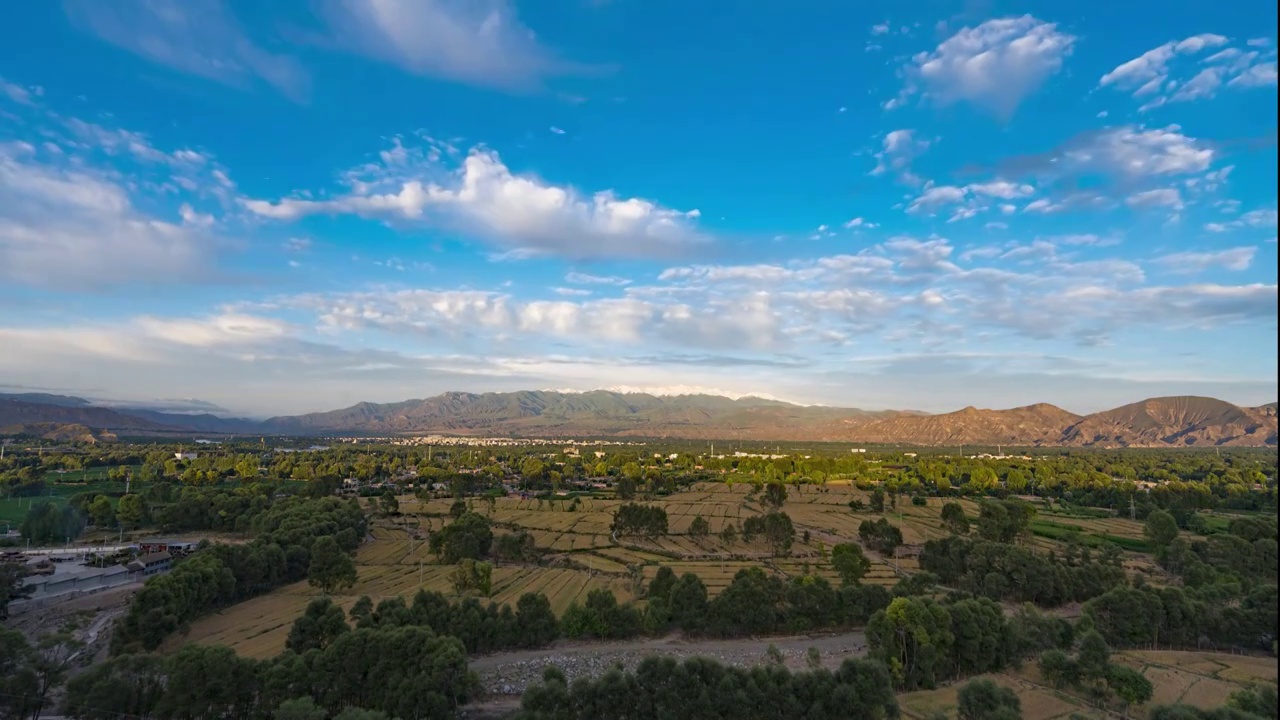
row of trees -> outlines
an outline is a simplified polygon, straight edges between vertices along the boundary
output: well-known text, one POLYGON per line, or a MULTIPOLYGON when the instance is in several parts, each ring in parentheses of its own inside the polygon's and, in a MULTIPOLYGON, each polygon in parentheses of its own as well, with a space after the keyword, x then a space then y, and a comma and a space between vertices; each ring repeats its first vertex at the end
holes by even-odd
POLYGON ((1127 582, 1118 548, 1109 545, 1096 558, 1088 548, 1068 543, 1068 552, 1061 556, 1053 552, 1041 555, 1026 547, 951 536, 925 542, 919 557, 920 568, 938 576, 942 583, 965 592, 998 600, 1026 601, 1049 607, 1094 597, 1127 582))
MULTIPOLYGON (((417 626, 429 628, 435 633, 452 635, 462 642, 468 653, 485 653, 499 650, 543 647, 559 637, 559 626, 548 599, 540 593, 527 593, 518 598, 514 611, 510 605, 493 603, 483 604, 473 596, 452 604, 440 593, 419 591, 408 605, 401 597, 386 598, 375 605, 369 597, 361 597, 351 609, 350 617, 357 629, 417 626)), ((341 609, 325 597, 312 601, 303 617, 296 621, 290 636, 289 648, 299 652, 324 644, 347 629, 341 609)))
POLYGON ((118 623, 112 638, 113 653, 156 649, 166 636, 208 612, 259 595, 276 587, 310 577, 326 592, 353 579, 354 568, 333 555, 353 552, 366 533, 366 520, 356 500, 290 498, 278 502, 255 519, 256 538, 248 544, 215 544, 176 564, 171 572, 150 578, 131 602, 128 613, 118 623))
POLYGON ((615 511, 611 528, 611 532, 619 536, 637 535, 649 538, 653 538, 668 534, 668 519, 666 511, 658 506, 647 505, 632 503, 628 503, 621 506, 615 511))
POLYGON ((1202 590, 1173 587, 1117 587, 1085 603, 1082 611, 1083 623, 1100 632, 1118 647, 1154 648, 1226 647, 1255 650, 1271 650, 1277 637, 1277 586, 1273 584, 1256 585, 1236 600, 1214 589, 1202 590))
POLYGON ((266 662, 243 658, 227 647, 189 644, 173 655, 127 654, 115 656, 79 674, 68 682, 62 709, 66 715, 83 720, 117 720, 121 717, 145 717, 158 719, 223 718, 238 720, 296 717, 320 720, 333 713, 340 720, 404 718, 454 717, 459 706, 475 694, 479 683, 467 667, 465 648, 457 638, 437 634, 424 625, 377 628, 358 628, 339 633, 322 647, 314 646, 299 654, 290 650, 266 662), (373 712, 351 713, 348 708, 360 708, 373 712))
POLYGON ((871 617, 866 630, 871 658, 880 660, 889 668, 896 687, 903 690, 935 687, 937 683, 952 678, 994 671, 1019 661, 1030 654, 1053 648, 1068 647, 1072 639, 1072 627, 1062 619, 1043 615, 1026 605, 1014 616, 1006 616, 999 605, 986 598, 968 598, 940 601, 927 596, 896 597, 888 606, 871 617))
POLYGON ((1090 699, 1100 704, 1104 704, 1113 697, 1119 699, 1126 712, 1130 706, 1144 704, 1152 698, 1154 689, 1150 681, 1140 672, 1124 665, 1113 663, 1110 658, 1110 649, 1102 636, 1097 631, 1088 631, 1080 637, 1077 653, 1070 655, 1062 649, 1049 650, 1040 655, 1039 666, 1043 678, 1056 688, 1070 687, 1085 692, 1090 699))

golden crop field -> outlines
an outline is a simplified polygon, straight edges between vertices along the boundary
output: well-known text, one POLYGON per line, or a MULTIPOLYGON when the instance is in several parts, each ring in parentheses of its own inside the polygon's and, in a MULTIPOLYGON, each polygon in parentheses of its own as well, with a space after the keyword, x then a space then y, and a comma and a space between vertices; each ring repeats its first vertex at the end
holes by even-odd
MULTIPOLYGON (((518 528, 527 530, 546 555, 541 566, 499 565, 493 569, 491 601, 512 604, 524 592, 546 593, 557 614, 598 586, 611 588, 621 601, 630 600, 634 570, 651 580, 660 564, 700 576, 713 596, 723 590, 741 568, 758 567, 788 577, 810 572, 838 583, 835 572, 824 558, 835 543, 856 541, 859 523, 880 516, 868 511, 853 513, 847 505, 852 498, 868 501, 868 493, 850 485, 790 487, 783 510, 791 517, 798 533, 789 558, 773 558, 765 540, 723 542, 718 533, 730 522, 740 530, 744 519, 765 512, 758 496, 748 496, 752 486, 741 484, 705 483, 655 501, 668 512, 669 535, 654 539, 610 537, 611 519, 619 500, 581 498, 573 511, 569 501, 552 502, 500 497, 493 505, 475 499, 469 503, 474 511, 491 517, 498 535, 518 528), (686 532, 699 514, 709 522, 711 535, 697 540, 686 532)), ((336 598, 345 608, 365 594, 377 601, 392 596, 410 597, 420 589, 452 594, 450 567, 439 565, 427 545, 428 536, 445 525, 452 499, 422 501, 404 496, 399 517, 375 519, 370 536, 355 555, 359 578, 356 585, 336 598)), ((317 592, 304 583, 293 584, 195 622, 188 636, 173 639, 172 648, 186 640, 226 644, 245 654, 262 658, 281 650, 291 624, 317 592)), ((926 506, 914 506, 906 496, 882 515, 901 529, 908 547, 947 535, 939 520, 943 500, 929 497, 926 506)), ((1077 519, 1053 515, 1054 522, 1121 537, 1141 537, 1141 524, 1120 518, 1077 519)), ((893 586, 899 573, 918 570, 918 562, 906 552, 891 560, 868 554, 874 562, 863 582, 893 586)), ((1151 564, 1147 557, 1129 552, 1126 560, 1133 568, 1151 564)), ((1060 544, 1053 539, 1035 537, 1033 545, 1045 551, 1060 544)), ((977 503, 960 499, 968 515, 977 517, 977 503)))
MULTIPOLYGON (((1154 689, 1153 700, 1144 707, 1132 709, 1129 717, 1144 718, 1150 706, 1180 703, 1206 709, 1221 707, 1232 693, 1260 682, 1276 683, 1277 669, 1273 658, 1202 652, 1156 651, 1128 651, 1114 654, 1114 660, 1139 670, 1151 681, 1154 689)), ((1063 720, 1075 716, 1086 718, 1117 717, 1094 708, 1076 692, 1056 690, 1044 684, 1034 663, 1027 663, 1020 670, 983 676, 1016 692, 1021 702, 1022 716, 1025 720, 1063 720)), ((960 682, 935 690, 908 693, 898 696, 904 717, 921 720, 932 712, 956 707, 958 690, 965 683, 960 682)))

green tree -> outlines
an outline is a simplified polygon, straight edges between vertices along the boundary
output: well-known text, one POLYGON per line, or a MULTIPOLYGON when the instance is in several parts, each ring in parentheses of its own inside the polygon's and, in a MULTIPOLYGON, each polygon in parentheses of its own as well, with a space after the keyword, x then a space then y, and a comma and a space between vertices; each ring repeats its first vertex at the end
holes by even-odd
POLYGON ((323 536, 312 542, 311 555, 307 576, 308 582, 327 596, 338 590, 353 586, 357 579, 357 571, 350 555, 343 551, 334 538, 330 536, 323 536))
POLYGON ((433 552, 437 553, 445 564, 454 564, 465 558, 476 560, 482 559, 488 556, 493 542, 493 533, 488 519, 479 513, 467 512, 431 536, 430 547, 433 552))
POLYGON ((970 522, 962 506, 957 502, 946 502, 942 507, 941 516, 941 520, 945 528, 951 533, 957 535, 965 535, 969 532, 970 526, 970 522))
POLYGON ((1158 550, 1166 548, 1176 539, 1179 533, 1179 529, 1176 521, 1172 514, 1162 510, 1154 510, 1148 516, 1144 524, 1143 530, 1144 536, 1150 544, 1158 550))
POLYGON ((1021 716, 1020 702, 1014 690, 998 685, 990 680, 981 679, 971 681, 961 688, 958 695, 958 720, 1019 720, 1021 716))
POLYGON ((866 631, 871 651, 870 657, 886 663, 898 687, 904 690, 934 687, 947 670, 947 659, 955 640, 951 628, 951 616, 943 606, 930 598, 916 597, 900 597, 894 599, 886 608, 875 613, 868 624, 866 631))
POLYGON ((545 471, 545 465, 540 459, 532 457, 526 457, 521 465, 521 474, 525 479, 535 481, 543 479, 545 471))
POLYGON ((492 564, 485 562, 478 562, 473 559, 465 558, 460 560, 451 573, 451 583, 456 593, 462 596, 473 590, 482 597, 488 597, 491 591, 492 564))
POLYGON ((33 590, 25 584, 25 578, 30 574, 28 568, 21 563, 0 563, 0 620, 8 619, 8 607, 11 602, 30 597, 33 590))
POLYGON ((113 526, 116 520, 114 508, 111 503, 110 498, 104 495, 98 495, 89 506, 89 515, 94 525, 100 528, 105 528, 113 526))
POLYGON ((705 539, 710 534, 710 526, 707 520, 700 515, 696 515, 689 527, 688 533, 694 540, 699 542, 705 539))
POLYGON ((1110 662, 1110 648, 1101 634, 1096 631, 1089 631, 1080 636, 1079 647, 1076 660, 1081 677, 1088 679, 1106 678, 1110 662))
POLYGON ((313 648, 324 649, 341 634, 350 631, 343 610, 327 596, 310 601, 303 615, 294 621, 286 642, 286 647, 296 653, 301 654, 313 648))
POLYGON ((117 510, 117 519, 125 529, 135 529, 141 526, 146 519, 147 511, 143 498, 136 494, 126 494, 120 498, 117 510))
POLYGON ((785 486, 779 482, 770 482, 765 485, 764 492, 762 496, 762 503, 773 508, 781 508, 786 501, 787 497, 787 491, 785 486))
POLYGON ((872 512, 883 513, 885 509, 885 492, 880 488, 878 487, 873 489, 870 495, 870 507, 872 512))
POLYGON ((324 708, 318 706, 310 696, 283 701, 277 708, 273 716, 273 720, 326 720, 328 715, 324 708))
POLYGON ((738 535, 737 527, 731 522, 725 524, 720 533, 720 537, 723 543, 731 545, 736 542, 738 535))
POLYGON ((857 585, 870 568, 871 562, 864 554, 861 547, 854 543, 839 543, 832 548, 831 555, 832 565, 840 576, 843 585, 848 586, 857 585))
POLYGON ((1106 679, 1109 690, 1120 699, 1124 706, 1126 714, 1131 706, 1146 704, 1153 696, 1153 685, 1141 672, 1123 665, 1110 665, 1107 669, 1106 679))
POLYGON ((75 659, 84 647, 84 643, 76 638, 71 628, 65 628, 57 632, 43 636, 37 641, 29 660, 29 667, 35 678, 35 695, 34 700, 36 707, 32 717, 38 719, 52 691, 66 680, 75 659))
POLYGON ((379 499, 379 504, 382 514, 390 516, 399 514, 399 504, 394 489, 387 488, 381 495, 379 499))

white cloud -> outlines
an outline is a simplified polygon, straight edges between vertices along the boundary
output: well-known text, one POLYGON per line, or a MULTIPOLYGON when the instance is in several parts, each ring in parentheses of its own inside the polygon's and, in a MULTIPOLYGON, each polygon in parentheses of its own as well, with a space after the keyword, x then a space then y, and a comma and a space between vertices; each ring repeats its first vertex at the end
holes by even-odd
POLYGON ((859 229, 857 228, 874 229, 880 226, 879 224, 867 221, 861 217, 855 217, 842 224, 842 227, 846 229, 859 229))
MULTIPOLYGON (((915 198, 907 205, 906 212, 916 214, 932 214, 944 207, 953 206, 950 222, 971 218, 990 209, 992 199, 1008 200, 1025 198, 1034 194, 1035 188, 1030 185, 996 179, 991 181, 960 186, 940 185, 927 185, 921 194, 915 198)), ((1001 203, 1000 208, 1004 214, 1010 214, 1016 210, 1016 206, 1001 203)))
POLYGON ((105 41, 154 62, 182 72, 239 87, 248 87, 256 80, 264 81, 297 101, 308 95, 309 78, 295 58, 268 52, 249 39, 225 5, 215 0, 150 0, 146 2, 97 2, 93 0, 67 0, 65 7, 71 20, 105 41))
POLYGON ((1058 30, 1055 24, 1043 22, 1029 15, 989 20, 974 28, 966 27, 942 43, 932 52, 916 54, 905 70, 906 85, 900 95, 888 104, 887 110, 899 105, 919 91, 940 105, 968 102, 1001 118, 1009 118, 1022 101, 1062 69, 1064 59, 1071 53, 1075 38, 1058 30))
POLYGON ((1260 87, 1277 85, 1277 61, 1270 61, 1251 66, 1228 82, 1229 87, 1260 87))
POLYGON ((212 274, 214 240, 200 232, 206 218, 191 210, 191 217, 199 222, 176 225, 145 216, 134 207, 125 189, 87 167, 62 167, 0 153, 0 276, 13 283, 51 287, 101 288, 142 283, 166 283, 197 279, 212 274))
POLYGON ((871 31, 871 35, 884 35, 890 33, 890 26, 887 22, 872 26, 871 31))
POLYGON ((39 87, 28 88, 11 82, 6 81, 3 77, 0 77, 0 95, 6 96, 13 102, 24 105, 34 105, 36 96, 42 94, 43 90, 39 87))
POLYGON ((1237 247, 1219 251, 1199 252, 1182 252, 1169 254, 1156 259, 1156 263, 1163 266, 1172 272, 1187 273, 1201 272, 1216 267, 1234 271, 1242 271, 1249 268, 1257 251, 1257 247, 1237 247))
POLYGON ((1119 183, 1127 188, 1167 176, 1187 175, 1207 171, 1218 156, 1209 144, 1184 134, 1178 125, 1150 129, 1139 125, 1126 125, 1083 133, 1045 154, 1014 159, 1007 163, 1006 172, 1011 175, 1032 175, 1044 181, 1068 179, 1074 181, 1083 176, 1099 176, 1119 183))
POLYGON ((632 280, 625 278, 614 276, 600 276, 577 272, 570 272, 565 277, 566 282, 577 284, 599 284, 619 286, 623 286, 631 284, 632 280))
POLYGON ((381 173, 375 182, 354 184, 355 192, 328 200, 288 198, 276 202, 245 200, 244 207, 259 216, 288 221, 319 213, 353 214, 451 226, 524 253, 549 253, 572 257, 658 257, 679 255, 708 242, 691 222, 700 212, 671 210, 641 198, 620 198, 607 189, 586 197, 571 187, 553 185, 531 176, 514 175, 494 151, 476 148, 452 173, 442 173, 438 166, 428 163, 399 175, 401 168, 381 168, 396 171, 390 184, 381 173))
POLYGON ((333 35, 332 43, 346 50, 395 65, 407 71, 472 85, 509 90, 536 88, 548 77, 591 72, 589 68, 559 59, 537 39, 534 33, 520 22, 511 3, 504 0, 477 0, 473 2, 456 2, 449 0, 323 0, 320 7, 333 35))
POLYGON ((1225 232, 1231 229, 1247 228, 1268 229, 1273 229, 1277 227, 1277 210, 1264 208, 1250 211, 1231 221, 1222 223, 1208 223, 1204 226, 1206 230, 1217 233, 1225 232))
POLYGON ((1183 202, 1179 191, 1174 188, 1161 188, 1134 193, 1124 200, 1128 206, 1137 209, 1166 208, 1177 210, 1183 209, 1183 202))
POLYGON ((558 127, 552 126, 549 131, 554 134, 560 135, 564 135, 566 131, 558 127))
POLYGON ((1138 111, 1145 112, 1170 104, 1212 98, 1223 85, 1235 88, 1245 88, 1276 84, 1274 52, 1263 57, 1258 51, 1249 51, 1228 47, 1194 62, 1189 59, 1207 49, 1219 48, 1229 43, 1228 38, 1213 34, 1201 34, 1178 41, 1170 41, 1118 66, 1100 79, 1099 87, 1110 87, 1129 92, 1136 98, 1145 101, 1138 111))
POLYGON ((888 132, 882 140, 882 149, 873 155, 877 162, 876 166, 868 173, 873 176, 877 176, 890 172, 901 182, 911 185, 919 185, 924 181, 911 170, 911 162, 930 146, 930 141, 917 138, 913 129, 899 129, 888 132))

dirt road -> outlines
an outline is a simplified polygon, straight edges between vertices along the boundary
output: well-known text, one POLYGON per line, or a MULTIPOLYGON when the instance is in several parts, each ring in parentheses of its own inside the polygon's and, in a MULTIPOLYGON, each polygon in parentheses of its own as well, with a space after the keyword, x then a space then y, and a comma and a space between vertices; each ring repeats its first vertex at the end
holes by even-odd
POLYGON ((808 648, 817 648, 824 666, 835 669, 846 658, 864 656, 866 639, 861 631, 849 633, 722 640, 712 639, 687 639, 675 634, 660 638, 649 638, 612 642, 591 642, 561 641, 546 649, 508 652, 470 658, 469 667, 478 673, 485 691, 493 695, 513 695, 522 693, 526 685, 540 679, 543 669, 549 665, 557 665, 570 680, 584 676, 597 676, 618 663, 633 669, 643 657, 654 655, 678 657, 707 656, 729 665, 744 666, 766 663, 766 650, 771 644, 780 651, 787 666, 795 670, 806 668, 808 648))

